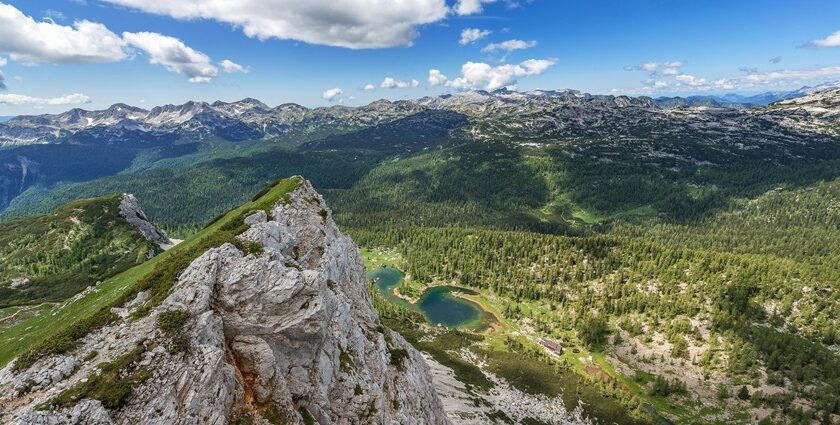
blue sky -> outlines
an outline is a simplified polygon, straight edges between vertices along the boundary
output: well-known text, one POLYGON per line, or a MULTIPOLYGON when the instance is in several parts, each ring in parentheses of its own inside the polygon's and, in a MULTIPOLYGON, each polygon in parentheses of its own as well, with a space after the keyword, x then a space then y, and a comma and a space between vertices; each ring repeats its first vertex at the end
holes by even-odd
POLYGON ((840 1, 797 0, 711 1, 617 0, 605 1, 525 0, 242 0, 228 10, 219 10, 211 0, 0 0, 0 61, 5 89, 0 92, 0 115, 57 112, 77 106, 98 110, 118 101, 144 107, 190 100, 235 100, 251 96, 273 105, 291 101, 309 106, 333 104, 361 105, 380 98, 413 98, 475 88, 492 89, 509 84, 520 90, 572 88, 598 94, 686 95, 735 92, 750 93, 788 89, 840 79, 840 1), (469 28, 484 37, 462 45, 462 33, 469 28), (432 68, 447 78, 429 79, 432 68), (393 88, 382 87, 386 77, 393 79, 393 88), (77 24, 89 20, 86 30, 77 24), (227 70, 220 62, 232 61, 227 70))

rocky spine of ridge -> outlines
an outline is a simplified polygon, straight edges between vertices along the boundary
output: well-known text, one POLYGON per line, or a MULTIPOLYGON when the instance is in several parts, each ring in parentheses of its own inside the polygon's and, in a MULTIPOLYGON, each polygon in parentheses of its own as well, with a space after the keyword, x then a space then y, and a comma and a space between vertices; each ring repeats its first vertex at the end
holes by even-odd
POLYGON ((135 196, 131 194, 123 194, 119 207, 121 216, 144 237, 147 241, 155 243, 159 246, 172 244, 172 242, 164 231, 156 226, 148 220, 145 214, 140 207, 139 203, 135 196))
MULTIPOLYGON (((448 423, 427 366, 418 352, 398 334, 382 326, 373 307, 360 253, 350 238, 339 231, 321 196, 306 181, 268 211, 256 211, 245 219, 250 228, 237 238, 253 248, 247 254, 229 243, 209 250, 194 260, 179 277, 169 296, 146 317, 120 321, 87 335, 71 353, 46 357, 18 374, 9 364, 0 374, 0 423, 47 424, 227 423, 248 416, 253 423, 402 424, 432 425, 448 423), (126 399, 115 408, 106 396, 102 401, 85 398, 62 404, 55 401, 94 377, 103 364, 123 361, 131 359, 118 376, 137 382, 126 399), (161 331, 161 319, 177 314, 186 317, 177 332, 161 331)), ((149 297, 142 292, 137 299, 115 312, 125 318, 149 297)))

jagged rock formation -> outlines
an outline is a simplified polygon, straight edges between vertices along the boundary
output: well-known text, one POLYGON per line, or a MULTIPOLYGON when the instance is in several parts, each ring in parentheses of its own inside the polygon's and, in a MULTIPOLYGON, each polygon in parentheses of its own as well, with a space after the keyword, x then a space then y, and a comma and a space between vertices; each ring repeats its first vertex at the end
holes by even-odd
POLYGON ((156 243, 159 245, 172 243, 165 232, 157 227, 148 220, 145 214, 140 207, 138 201, 134 195, 130 194, 124 194, 119 205, 120 211, 120 215, 125 218, 130 225, 136 228, 141 235, 148 241, 156 243))
MULTIPOLYGON (((8 365, 0 374, 0 422, 56 424, 226 423, 248 415, 257 423, 392 424, 448 424, 423 358, 400 336, 381 325, 370 298, 360 254, 350 238, 338 231, 324 200, 305 182, 268 211, 257 211, 246 218, 249 229, 238 237, 245 245, 257 247, 246 254, 229 242, 197 257, 179 277, 169 296, 146 317, 107 326, 86 336, 71 354, 46 357, 18 374, 8 365), (125 398, 99 397, 103 402, 88 399, 74 400, 61 390, 80 388, 86 378, 89 387, 98 385, 97 369, 107 376, 107 363, 120 364, 118 384, 133 383, 133 388, 125 398), (168 317, 182 316, 175 332, 161 330, 168 317), (53 406, 45 411, 36 407, 53 406)), ((126 311, 142 305, 147 295, 140 294, 141 300, 125 306, 126 311)))

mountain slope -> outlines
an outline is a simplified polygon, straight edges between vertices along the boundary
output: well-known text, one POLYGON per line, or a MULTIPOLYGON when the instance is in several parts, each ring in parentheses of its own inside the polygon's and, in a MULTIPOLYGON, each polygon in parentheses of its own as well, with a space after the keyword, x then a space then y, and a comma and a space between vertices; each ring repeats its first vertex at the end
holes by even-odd
POLYGON ((381 326, 371 301, 358 248, 336 228, 322 198, 301 178, 292 178, 268 188, 252 202, 226 215, 175 253, 153 265, 152 275, 172 265, 173 258, 189 253, 197 253, 165 288, 127 289, 136 298, 114 310, 118 315, 63 351, 39 357, 27 365, 18 360, 0 372, 0 391, 4 400, 3 422, 22 423, 38 422, 63 423, 74 418, 135 423, 225 423, 246 420, 275 423, 407 423, 444 424, 449 423, 432 386, 429 372, 419 354, 397 334, 381 326))
POLYGON ((170 243, 166 235, 149 223, 132 194, 80 200, 64 205, 47 215, 21 218, 0 223, 0 307, 43 302, 62 301, 85 288, 141 262, 161 251, 160 245, 170 243))

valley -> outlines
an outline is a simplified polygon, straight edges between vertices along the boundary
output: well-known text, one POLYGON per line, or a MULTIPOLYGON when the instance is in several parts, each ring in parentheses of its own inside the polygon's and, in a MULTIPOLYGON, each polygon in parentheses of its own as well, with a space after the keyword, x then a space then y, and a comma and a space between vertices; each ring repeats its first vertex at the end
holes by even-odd
MULTIPOLYGON (((63 126, 64 116, 38 119, 68 134, 39 145, 15 143, 0 150, 7 192, 2 224, 49 212, 74 199, 133 192, 152 223, 185 242, 135 267, 105 278, 77 301, 54 300, 4 312, 16 324, 0 326, 0 359, 5 364, 25 351, 33 360, 70 348, 45 341, 79 338, 69 328, 47 324, 83 322, 89 330, 101 327, 108 317, 93 314, 118 308, 146 289, 164 297, 169 280, 200 254, 243 230, 225 225, 255 207, 251 196, 276 178, 300 174, 313 183, 333 210, 336 224, 361 247, 374 304, 384 324, 398 332, 429 359, 436 384, 452 393, 443 399, 463 413, 463 423, 679 423, 830 423, 840 419, 839 293, 837 263, 840 259, 840 142, 835 133, 835 89, 761 107, 660 107, 653 99, 589 95, 577 92, 468 92, 410 101, 382 101, 360 108, 270 108, 250 100, 228 104, 195 104, 163 108, 178 119, 158 128, 149 110, 134 124, 155 135, 154 145, 123 144, 99 112, 74 112, 95 121, 63 126), (52 159, 67 152, 79 153, 79 163, 68 169, 90 172, 71 176, 52 159), (512 396, 535 408, 533 417, 508 405, 512 396), (101 148, 125 160, 105 161, 84 152, 101 148), (563 348, 561 355, 540 344, 544 338, 563 348), (268 122, 275 133, 250 133, 268 122), (110 169, 85 168, 88 160, 110 169)), ((23 117, 0 131, 8 137, 36 120, 23 117)), ((80 287, 62 286, 71 295, 96 282, 90 278, 80 287)))

